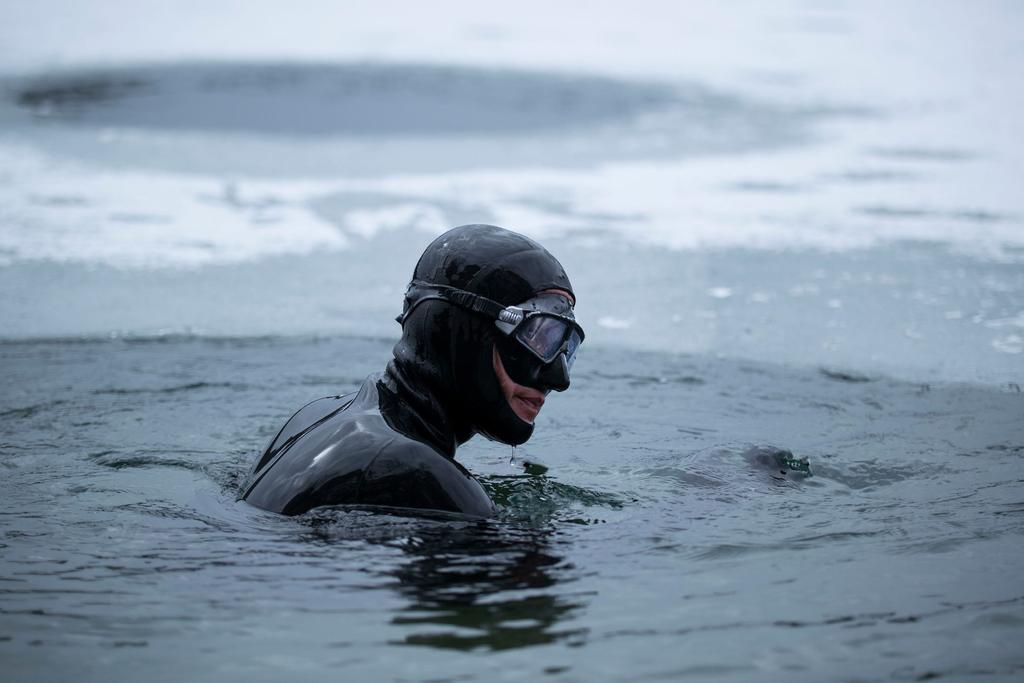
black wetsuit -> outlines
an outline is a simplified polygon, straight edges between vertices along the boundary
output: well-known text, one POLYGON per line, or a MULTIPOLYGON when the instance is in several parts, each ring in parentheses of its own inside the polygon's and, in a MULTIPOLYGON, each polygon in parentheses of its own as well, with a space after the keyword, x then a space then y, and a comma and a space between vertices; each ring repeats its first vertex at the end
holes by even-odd
POLYGON ((323 398, 308 404, 289 420, 258 462, 244 497, 250 504, 289 515, 300 514, 314 507, 340 503, 410 507, 454 511, 486 517, 494 512, 494 506, 481 486, 463 467, 430 443, 430 434, 406 435, 390 427, 380 409, 380 377, 371 375, 356 394, 323 398))
MULTIPOLYGON (((495 508, 484 489, 454 458, 457 447, 476 433, 513 445, 527 441, 534 427, 516 416, 502 393, 492 362, 495 348, 508 366, 518 368, 539 391, 561 390, 569 386, 563 358, 530 372, 532 361, 494 331, 494 320, 438 300, 411 302, 407 297, 402 336, 384 373, 367 379, 356 394, 318 399, 301 409, 286 424, 257 462, 241 498, 258 507, 293 516, 319 506, 342 504, 378 505, 452 511, 489 517, 495 508)), ((520 235, 493 226, 475 225, 453 229, 435 240, 424 253, 414 270, 414 280, 460 288, 514 306, 543 291, 557 289, 572 293, 571 285, 559 262, 540 245, 520 235)))

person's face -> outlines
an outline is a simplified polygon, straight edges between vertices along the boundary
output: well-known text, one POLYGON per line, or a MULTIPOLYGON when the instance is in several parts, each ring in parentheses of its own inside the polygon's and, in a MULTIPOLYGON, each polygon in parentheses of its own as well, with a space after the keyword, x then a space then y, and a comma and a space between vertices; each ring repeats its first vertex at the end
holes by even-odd
MULTIPOLYGON (((496 348, 492 352, 494 369, 504 397, 515 414, 522 420, 528 423, 533 424, 544 403, 547 392, 543 392, 517 383, 509 377, 501 360, 496 348)), ((560 294, 572 303, 573 299, 568 293, 562 290, 544 290, 560 294)))
POLYGON ((515 414, 522 420, 533 425, 535 419, 544 403, 546 393, 533 388, 521 385, 513 381, 508 375, 501 360, 496 348, 493 351, 493 365, 504 397, 515 414))

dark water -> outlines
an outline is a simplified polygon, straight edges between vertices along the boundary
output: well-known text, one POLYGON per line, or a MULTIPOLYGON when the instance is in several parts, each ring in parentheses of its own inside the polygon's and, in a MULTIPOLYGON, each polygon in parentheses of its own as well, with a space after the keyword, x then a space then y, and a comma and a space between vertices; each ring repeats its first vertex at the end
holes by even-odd
POLYGON ((481 477, 503 509, 500 519, 484 522, 357 509, 323 510, 297 519, 280 518, 235 502, 238 486, 255 454, 293 409, 312 398, 350 389, 388 358, 390 342, 376 339, 291 337, 211 338, 173 337, 7 342, 0 345, 0 494, 5 502, 0 523, 0 654, 5 680, 275 680, 343 675, 346 680, 928 680, 1014 680, 1024 668, 1024 583, 1020 578, 1024 529, 1024 396, 1018 388, 905 383, 830 369, 804 369, 682 355, 585 348, 572 390, 548 402, 533 440, 510 461, 509 448, 474 440, 460 450, 460 460, 481 477), (780 467, 769 446, 808 460, 811 475, 780 467), (526 459, 548 466, 523 472, 526 459))

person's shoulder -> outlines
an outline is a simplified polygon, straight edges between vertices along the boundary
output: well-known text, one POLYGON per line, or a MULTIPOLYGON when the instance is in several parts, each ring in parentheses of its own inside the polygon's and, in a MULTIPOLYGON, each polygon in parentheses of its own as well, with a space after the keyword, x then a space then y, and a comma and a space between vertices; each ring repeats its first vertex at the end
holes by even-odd
POLYGON ((286 440, 338 412, 345 408, 352 403, 355 393, 350 394, 329 396, 314 400, 299 409, 286 423, 276 438, 274 443, 279 443, 286 440))
POLYGON ((288 514, 299 514, 315 506, 351 503, 446 510, 487 517, 493 513, 493 505, 481 486, 464 468, 429 444, 410 437, 388 425, 378 407, 376 390, 372 375, 355 396, 335 396, 317 400, 300 409, 281 430, 256 466, 242 497, 258 507, 288 514))
POLYGON ((356 394, 352 394, 330 396, 317 399, 308 403, 293 414, 269 442, 262 452, 261 456, 254 465, 253 472, 259 471, 285 446, 290 444, 300 435, 319 422, 332 415, 339 412, 350 404, 356 394))
POLYGON ((440 475, 446 473, 453 468, 466 476, 471 476, 460 464, 442 454, 432 446, 397 432, 392 431, 385 439, 381 439, 381 447, 371 464, 370 470, 373 476, 386 477, 398 472, 415 471, 431 472, 440 475))
POLYGON ((452 511, 484 517, 494 514, 493 503, 479 482, 461 465, 429 445, 398 434, 373 460, 365 472, 361 499, 365 503, 452 511))

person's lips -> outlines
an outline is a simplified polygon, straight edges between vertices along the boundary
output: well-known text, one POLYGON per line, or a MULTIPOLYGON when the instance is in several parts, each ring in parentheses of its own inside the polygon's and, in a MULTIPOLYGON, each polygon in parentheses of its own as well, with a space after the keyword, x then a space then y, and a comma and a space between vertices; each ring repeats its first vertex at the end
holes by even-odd
POLYGON ((532 422, 539 413, 545 401, 544 396, 539 394, 530 394, 518 393, 513 396, 521 410, 516 412, 527 421, 532 422))

